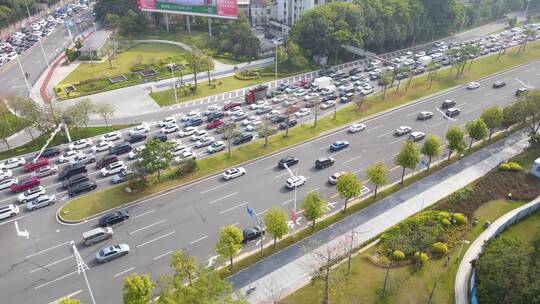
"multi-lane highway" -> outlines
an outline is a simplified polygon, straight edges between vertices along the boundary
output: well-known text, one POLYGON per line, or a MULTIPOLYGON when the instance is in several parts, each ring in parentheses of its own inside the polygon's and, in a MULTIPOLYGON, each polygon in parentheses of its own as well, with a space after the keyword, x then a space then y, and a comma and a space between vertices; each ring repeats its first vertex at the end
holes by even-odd
MULTIPOLYGON (((277 160, 289 155, 297 156, 301 162, 290 169, 308 178, 306 184, 298 189, 297 197, 299 210, 304 196, 310 191, 320 191, 326 194, 331 204, 327 208, 333 212, 342 207, 342 202, 336 195, 335 187, 327 183, 328 176, 337 171, 354 171, 365 181, 364 171, 367 166, 378 161, 385 161, 390 169, 391 181, 397 181, 401 171, 391 161, 407 137, 396 137, 392 134, 396 128, 403 125, 411 126, 413 130, 443 136, 448 126, 462 126, 468 121, 477 117, 484 108, 494 105, 507 105, 514 99, 514 91, 521 86, 538 87, 540 83, 537 73, 540 67, 540 62, 535 62, 483 80, 480 88, 472 91, 462 87, 420 101, 364 121, 368 129, 355 134, 348 134, 344 129, 246 165, 247 175, 225 183, 219 176, 213 176, 201 181, 158 196, 130 207, 131 219, 114 227, 115 235, 111 240, 89 247, 81 244, 81 234, 97 225, 95 219, 73 226, 60 225, 53 216, 59 206, 45 208, 32 213, 21 213, 16 219, 0 222, 0 235, 4 245, 0 257, 3 262, 1 266, 0 297, 9 303, 48 303, 63 296, 74 293, 84 302, 89 302, 89 295, 82 276, 77 275, 77 270, 69 242, 74 240, 90 269, 87 273, 97 301, 101 303, 115 303, 121 301, 122 278, 132 272, 149 273, 154 280, 158 275, 170 272, 168 259, 172 250, 183 248, 204 264, 213 264, 215 260, 214 246, 220 228, 229 225, 236 225, 242 229, 253 225, 254 221, 246 213, 247 205, 261 215, 273 206, 280 206, 289 211, 294 203, 294 192, 287 189, 284 184, 288 176, 287 172, 276 168, 277 160), (131 254, 103 265, 96 264, 94 257, 97 250, 106 244, 125 243, 131 245, 131 254), (448 120, 438 109, 444 99, 455 99, 462 113, 453 120, 448 120), (337 161, 332 167, 321 170, 314 169, 314 161, 321 156, 333 156, 337 161), (330 152, 328 146, 340 138, 350 141, 350 147, 338 152, 330 152), (416 121, 416 115, 423 110, 434 112, 436 116, 426 121, 416 121), (18 236, 13 220, 17 220, 18 228, 29 232, 29 239, 18 236), (504 80, 508 85, 500 89, 492 89, 490 85, 497 80, 504 80)), ((242 253, 256 249, 257 243, 251 243, 242 253)), ((300 218, 299 225, 305 225, 306 221, 300 218)), ((372 186, 366 182, 367 192, 372 186)))

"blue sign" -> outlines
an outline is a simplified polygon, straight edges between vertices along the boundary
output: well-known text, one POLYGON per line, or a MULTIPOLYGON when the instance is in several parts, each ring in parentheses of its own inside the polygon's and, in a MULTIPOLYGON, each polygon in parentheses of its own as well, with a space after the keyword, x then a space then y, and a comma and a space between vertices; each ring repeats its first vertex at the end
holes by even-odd
POLYGON ((253 208, 252 210, 249 206, 245 207, 247 208, 247 212, 249 216, 254 217, 255 214, 253 208))

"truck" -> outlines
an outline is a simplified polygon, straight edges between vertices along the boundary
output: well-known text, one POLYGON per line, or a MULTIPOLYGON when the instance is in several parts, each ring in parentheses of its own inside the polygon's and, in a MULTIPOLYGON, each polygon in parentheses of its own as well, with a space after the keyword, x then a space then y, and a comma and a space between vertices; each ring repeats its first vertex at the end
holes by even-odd
POLYGON ((427 56, 423 56, 418 59, 418 62, 420 62, 422 66, 427 66, 430 62, 431 64, 432 58, 433 57, 425 55, 427 56))
POLYGON ((267 93, 268 86, 264 85, 260 85, 256 87, 248 90, 245 94, 245 100, 246 104, 251 104, 255 102, 263 99, 266 97, 267 93))
POLYGON ((326 76, 322 76, 314 79, 313 82, 319 89, 323 89, 330 86, 330 84, 331 86, 333 81, 331 77, 326 76))

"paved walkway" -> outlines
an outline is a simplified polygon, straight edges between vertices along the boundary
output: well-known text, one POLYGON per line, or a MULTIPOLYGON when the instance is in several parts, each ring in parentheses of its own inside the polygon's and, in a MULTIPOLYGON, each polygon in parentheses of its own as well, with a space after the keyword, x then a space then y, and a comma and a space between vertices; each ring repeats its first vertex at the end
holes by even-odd
POLYGON ((483 249, 484 244, 491 239, 497 236, 509 226, 520 220, 522 218, 540 209, 540 197, 539 197, 529 203, 511 211, 503 215, 490 225, 481 235, 477 237, 467 250, 464 255, 461 261, 456 275, 455 284, 455 304, 469 304, 469 283, 472 273, 472 269, 471 262, 479 256, 483 249))
POLYGON ((320 256, 330 252, 334 256, 344 248, 344 244, 350 244, 351 233, 354 234, 354 246, 358 246, 399 222, 427 207, 484 175, 504 161, 521 152, 528 145, 527 136, 524 132, 518 132, 471 155, 372 205, 361 211, 350 216, 338 223, 311 236, 240 272, 229 278, 236 288, 242 294, 246 294, 248 284, 255 284, 256 290, 247 298, 252 303, 270 303, 277 299, 282 298, 309 283, 313 269, 323 264, 320 256))

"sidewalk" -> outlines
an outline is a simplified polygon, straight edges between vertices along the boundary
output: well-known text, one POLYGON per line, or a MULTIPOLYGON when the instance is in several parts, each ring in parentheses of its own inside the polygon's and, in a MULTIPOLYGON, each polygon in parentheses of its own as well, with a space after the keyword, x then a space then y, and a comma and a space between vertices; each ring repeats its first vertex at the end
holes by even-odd
POLYGON ((313 269, 322 265, 320 255, 326 252, 334 252, 343 248, 343 244, 350 244, 350 234, 354 233, 354 246, 357 246, 375 237, 390 227, 436 202, 484 175, 502 162, 523 151, 528 145, 526 132, 518 132, 471 155, 374 204, 317 233, 228 278, 239 292, 245 296, 248 284, 256 285, 256 290, 252 292, 248 298, 250 303, 267 303, 282 298, 309 283, 313 269))
POLYGON ((478 237, 474 241, 466 251, 460 263, 456 276, 454 289, 455 295, 455 304, 465 304, 469 303, 469 295, 471 275, 473 270, 471 262, 478 257, 483 250, 483 247, 486 242, 495 237, 502 232, 509 226, 520 220, 522 218, 534 212, 540 208, 540 196, 534 200, 524 205, 505 214, 499 218, 493 223, 478 237))

